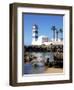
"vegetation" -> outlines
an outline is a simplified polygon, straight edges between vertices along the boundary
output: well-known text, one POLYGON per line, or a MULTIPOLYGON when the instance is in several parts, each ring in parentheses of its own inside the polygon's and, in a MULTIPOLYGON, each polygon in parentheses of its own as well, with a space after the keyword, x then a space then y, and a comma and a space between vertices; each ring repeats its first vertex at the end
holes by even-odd
POLYGON ((56 45, 58 46, 54 45, 38 45, 40 46, 36 45, 32 45, 28 46, 24 46, 25 53, 26 52, 52 52, 50 51, 55 52, 59 51, 57 52, 63 52, 63 45, 56 45))
MULTIPOLYGON (((56 37, 57 40, 58 42, 58 38, 60 32, 62 37, 63 30, 60 28, 59 30, 54 26, 53 25, 51 29, 53 32, 53 37, 54 41, 56 37), (55 35, 56 33, 56 36, 55 35)), ((64 38, 60 37, 60 41, 61 40, 64 38)))
POLYGON ((51 29, 53 32, 53 38, 55 41, 55 35, 56 27, 54 26, 53 25, 51 29))

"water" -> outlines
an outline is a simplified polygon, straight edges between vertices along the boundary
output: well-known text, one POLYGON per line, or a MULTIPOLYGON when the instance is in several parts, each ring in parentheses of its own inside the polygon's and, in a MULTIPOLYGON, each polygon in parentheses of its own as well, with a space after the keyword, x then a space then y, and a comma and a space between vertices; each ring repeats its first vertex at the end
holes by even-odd
POLYGON ((34 59, 30 62, 29 63, 25 63, 24 66, 24 74, 36 74, 43 73, 44 72, 46 68, 45 67, 45 63, 47 60, 48 59, 51 63, 54 59, 53 58, 53 53, 51 52, 45 52, 47 53, 43 52, 45 53, 41 52, 37 52, 39 53, 34 52, 32 53, 28 53, 32 56, 38 57, 34 59))
POLYGON ((43 73, 45 70, 45 66, 39 66, 35 67, 31 65, 33 64, 28 63, 30 64, 24 64, 24 74, 36 74, 43 73))
POLYGON ((29 74, 33 73, 33 71, 32 64, 30 63, 26 64, 24 64, 24 74, 29 74))

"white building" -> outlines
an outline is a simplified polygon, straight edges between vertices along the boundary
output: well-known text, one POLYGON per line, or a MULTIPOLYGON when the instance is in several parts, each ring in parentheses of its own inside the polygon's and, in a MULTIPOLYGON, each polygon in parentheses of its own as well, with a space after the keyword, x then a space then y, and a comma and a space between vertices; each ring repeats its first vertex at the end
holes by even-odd
POLYGON ((52 44, 56 45, 54 44, 59 45, 57 44, 63 45, 63 40, 62 42, 59 38, 57 42, 56 38, 55 40, 53 39, 50 40, 47 36, 44 35, 38 36, 38 27, 35 23, 32 27, 32 45, 48 45, 52 44))

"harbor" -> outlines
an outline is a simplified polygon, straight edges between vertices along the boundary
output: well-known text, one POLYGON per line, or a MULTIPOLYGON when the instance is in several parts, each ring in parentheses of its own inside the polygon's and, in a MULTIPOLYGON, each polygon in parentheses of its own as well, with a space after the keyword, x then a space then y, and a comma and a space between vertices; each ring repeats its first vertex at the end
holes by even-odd
POLYGON ((63 56, 61 55, 62 53, 61 51, 60 55, 58 54, 56 58, 55 55, 56 57, 56 53, 48 52, 26 52, 24 56, 24 74, 33 74, 46 73, 62 73, 63 71, 63 56))
POLYGON ((51 27, 51 29, 53 32, 53 38, 50 39, 48 36, 43 35, 39 35, 38 25, 34 24, 32 27, 32 40, 30 45, 24 45, 24 63, 23 70, 23 74, 33 74, 48 73, 63 73, 63 40, 62 35, 59 35, 63 32, 61 28, 57 31, 56 27, 54 26, 51 27))

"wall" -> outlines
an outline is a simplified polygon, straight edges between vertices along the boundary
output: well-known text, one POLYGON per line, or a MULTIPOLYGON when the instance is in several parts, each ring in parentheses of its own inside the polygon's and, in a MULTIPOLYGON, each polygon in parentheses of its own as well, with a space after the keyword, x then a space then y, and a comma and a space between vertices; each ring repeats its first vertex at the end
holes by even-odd
MULTIPOLYGON (((66 89, 66 90, 70 89, 73 90, 74 86, 74 80, 73 78, 73 83, 71 84, 65 84, 51 85, 34 86, 19 87, 13 87, 9 86, 8 81, 9 83, 9 3, 16 2, 25 2, 36 3, 51 4, 68 5, 72 5, 73 7, 73 12, 74 10, 74 0, 0 0, 0 90, 7 90, 5 89, 10 90, 14 90, 12 89, 17 90, 32 90, 36 89, 37 90, 41 89, 46 90, 60 90, 58 89, 62 90, 66 89)), ((73 15, 74 17, 74 12, 73 15)), ((73 21, 74 23, 74 18, 73 21)), ((73 63, 74 65, 74 62, 73 63)), ((74 66, 73 67, 74 69, 74 66)), ((74 73, 73 74, 74 76, 74 73)))

